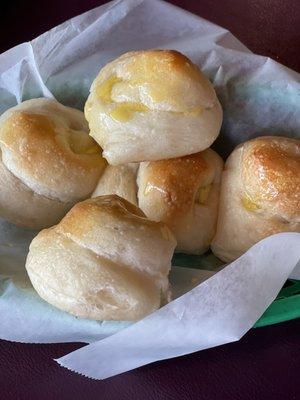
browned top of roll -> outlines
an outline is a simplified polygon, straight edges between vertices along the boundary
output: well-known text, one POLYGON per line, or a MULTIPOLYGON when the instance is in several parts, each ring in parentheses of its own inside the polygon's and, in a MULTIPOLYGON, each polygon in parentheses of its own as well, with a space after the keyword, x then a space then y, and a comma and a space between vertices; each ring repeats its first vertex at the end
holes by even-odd
POLYGON ((45 99, 35 99, 23 103, 9 110, 1 116, 0 131, 0 144, 3 162, 8 169, 35 192, 50 198, 56 198, 63 201, 68 201, 85 197, 94 190, 105 163, 101 155, 101 149, 88 134, 87 127, 83 114, 77 110, 66 107, 53 100, 45 99))
MULTIPOLYGON (((105 196, 101 196, 86 200, 75 205, 64 218, 56 228, 65 233, 70 234, 88 247, 92 243, 100 243, 100 236, 105 237, 105 240, 110 241, 109 246, 113 246, 113 239, 116 235, 122 237, 126 230, 128 236, 130 232, 135 235, 139 233, 141 237, 147 234, 152 234, 164 241, 174 240, 172 235, 168 228, 161 222, 155 222, 148 219, 142 210, 126 200, 116 195, 109 195, 105 196)), ((129 240, 129 237, 124 237, 124 240, 129 240)))
POLYGON ((43 168, 43 164, 50 166, 54 161, 59 159, 62 165, 65 163, 71 168, 81 168, 88 172, 99 164, 99 156, 101 149, 93 142, 89 136, 77 137, 70 132, 65 132, 62 134, 56 131, 55 125, 50 119, 43 115, 34 114, 30 114, 26 112, 16 112, 5 123, 1 130, 1 141, 12 150, 22 154, 22 167, 26 168, 30 173, 36 173, 37 166, 43 168), (85 154, 89 156, 84 157, 85 154))
POLYGON ((212 149, 208 149, 202 152, 183 157, 147 163, 145 167, 141 169, 140 178, 140 186, 143 181, 144 191, 144 201, 147 201, 147 195, 156 195, 163 199, 166 206, 164 218, 164 222, 185 215, 193 206, 196 201, 201 202, 199 190, 206 187, 209 192, 209 186, 212 182, 215 174, 215 166, 222 163, 220 158, 212 149))
POLYGON ((248 142, 244 145, 242 161, 242 174, 244 187, 251 200, 259 207, 275 214, 285 219, 289 220, 299 216, 300 210, 300 140, 281 137, 261 137, 248 142))

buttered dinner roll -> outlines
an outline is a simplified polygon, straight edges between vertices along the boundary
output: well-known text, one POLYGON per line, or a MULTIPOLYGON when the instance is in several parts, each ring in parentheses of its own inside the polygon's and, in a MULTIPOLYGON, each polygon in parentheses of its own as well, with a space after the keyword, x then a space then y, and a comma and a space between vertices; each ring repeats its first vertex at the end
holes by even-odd
POLYGON ((103 156, 108 160, 109 164, 116 165, 134 162, 158 160, 183 156, 201 151, 209 147, 214 141, 219 133, 222 121, 222 110, 212 85, 199 69, 187 57, 176 51, 166 50, 130 51, 103 67, 91 86, 90 94, 85 106, 85 116, 89 123, 91 134, 103 149, 103 156))
POLYGON ((215 232, 217 217, 220 181, 223 164, 222 159, 211 148, 202 152, 188 156, 160 161, 148 162, 142 162, 137 170, 137 165, 113 166, 108 166, 103 174, 93 195, 115 193, 120 195, 140 207, 147 217, 155 221, 163 221, 173 232, 177 240, 177 250, 187 253, 198 254, 204 253, 208 249, 215 232))
POLYGON ((179 158, 153 162, 141 163, 138 174, 138 203, 149 219, 165 222, 175 235, 177 242, 177 251, 194 254, 202 254, 208 249, 215 232, 218 208, 220 180, 223 167, 223 161, 214 150, 208 149, 202 152, 192 155, 179 158))
POLYGON ((26 101, 6 111, 0 118, 0 182, 1 186, 0 197, 0 215, 13 223, 37 229, 53 225, 58 222, 75 203, 90 196, 93 191, 106 164, 101 155, 101 149, 88 134, 88 128, 83 113, 78 110, 66 107, 54 100, 42 98, 26 101))
POLYGON ((168 275, 171 265, 171 260, 176 242, 171 232, 164 224, 150 221, 140 209, 116 195, 102 196, 76 204, 57 226, 41 231, 32 241, 26 263, 27 272, 34 287, 41 297, 51 304, 76 316, 101 320, 136 320, 156 310, 159 306, 168 289, 168 275))
POLYGON ((219 215, 216 235, 212 244, 212 250, 219 258, 227 262, 236 259, 256 243, 266 237, 279 232, 300 232, 300 141, 296 139, 266 136, 257 138, 244 143, 236 148, 227 160, 223 174, 220 198, 219 215))

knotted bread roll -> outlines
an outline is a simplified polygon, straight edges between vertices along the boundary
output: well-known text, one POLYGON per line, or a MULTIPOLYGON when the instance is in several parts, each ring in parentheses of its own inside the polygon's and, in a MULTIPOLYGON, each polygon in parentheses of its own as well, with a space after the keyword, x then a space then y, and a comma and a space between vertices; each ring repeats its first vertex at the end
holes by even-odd
POLYGON ((231 261, 237 258, 257 242, 266 237, 279 232, 300 232, 300 141, 295 138, 271 137, 260 137, 241 144, 235 149, 226 162, 222 180, 217 231, 212 244, 212 250, 219 258, 225 261, 231 261))
POLYGON ((108 160, 109 164, 116 165, 134 162, 158 160, 183 156, 201 151, 209 147, 214 141, 219 133, 222 121, 222 110, 213 87, 209 81, 196 66, 187 57, 176 51, 166 50, 130 51, 103 67, 92 84, 89 97, 85 106, 85 116, 89 123, 91 134, 103 149, 103 156, 108 160))
POLYGON ((108 166, 101 177, 93 196, 104 194, 115 193, 138 205, 151 220, 164 222, 173 232, 177 240, 177 251, 195 254, 202 254, 208 249, 215 232, 218 208, 219 190, 223 162, 214 150, 208 149, 202 152, 188 156, 160 161, 148 162, 141 163, 139 167, 133 164, 122 166, 108 166))
POLYGON ((101 155, 101 149, 88 134, 88 128, 82 112, 62 105, 56 101, 44 98, 26 101, 6 111, 0 118, 0 215, 13 223, 37 229, 53 225, 58 222, 67 211, 78 201, 89 197, 93 191, 105 166, 105 162, 101 155))
POLYGON ((120 197, 115 195, 98 197, 76 204, 58 225, 40 232, 32 241, 26 263, 27 272, 34 287, 41 297, 51 304, 76 316, 102 320, 136 320, 156 310, 159 306, 168 289, 168 275, 171 265, 171 260, 176 242, 170 230, 162 223, 158 223, 148 220, 140 209, 120 197))

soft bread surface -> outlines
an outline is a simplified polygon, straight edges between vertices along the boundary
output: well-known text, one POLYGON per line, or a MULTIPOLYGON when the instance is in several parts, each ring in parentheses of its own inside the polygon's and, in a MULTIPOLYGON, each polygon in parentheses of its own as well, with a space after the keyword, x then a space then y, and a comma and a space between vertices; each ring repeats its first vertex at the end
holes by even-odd
POLYGON ((89 97, 85 106, 85 116, 89 123, 91 134, 103 149, 103 156, 108 160, 109 164, 116 165, 132 162, 149 161, 182 156, 198 152, 209 147, 219 134, 222 120, 222 110, 213 87, 209 81, 195 65, 186 57, 177 51, 165 50, 134 51, 127 53, 102 68, 92 85, 89 97))
POLYGON ((102 196, 100 195, 116 194, 121 197, 127 200, 138 207, 137 194, 137 185, 136 181, 139 164, 132 164, 116 166, 107 165, 104 171, 92 196, 93 197, 102 196))
POLYGON ((227 160, 223 174, 221 189, 217 232, 212 244, 212 250, 220 258, 225 261, 231 261, 237 258, 257 242, 266 237, 279 232, 300 232, 300 141, 296 139, 266 136, 249 141, 237 147, 227 160))
POLYGON ((176 242, 170 230, 162 223, 158 223, 148 220, 140 209, 116 195, 99 197, 76 204, 58 225, 39 233, 31 244, 26 263, 27 272, 33 285, 42 298, 51 304, 76 316, 101 320, 136 320, 156 310, 160 305, 162 297, 168 291, 168 275, 171 265, 171 260, 176 242))
POLYGON ((101 177, 93 196, 115 193, 138 205, 151 220, 164 222, 173 232, 177 240, 177 250, 194 254, 201 254, 207 250, 215 233, 217 217, 220 181, 223 164, 222 160, 211 148, 204 151, 188 156, 160 161, 148 162, 141 163, 138 169, 136 165, 116 166, 108 166, 101 177))
POLYGON ((0 180, 8 179, 8 184, 3 187, 0 197, 0 213, 12 222, 34 228, 40 228, 56 223, 75 202, 88 197, 94 189, 105 165, 100 148, 88 135, 88 128, 82 112, 62 105, 54 100, 42 98, 26 101, 6 111, 0 118, 0 141, 1 157, 0 180), (15 200, 10 204, 5 200, 11 196, 15 200), (34 199, 32 204, 26 200, 30 198, 34 199), (25 198, 25 207, 23 202, 25 198))

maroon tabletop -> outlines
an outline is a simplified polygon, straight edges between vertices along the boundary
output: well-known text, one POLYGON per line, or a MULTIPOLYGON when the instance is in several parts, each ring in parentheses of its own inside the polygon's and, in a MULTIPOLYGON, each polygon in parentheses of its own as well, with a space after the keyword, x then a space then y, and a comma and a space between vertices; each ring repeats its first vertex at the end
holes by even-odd
MULTIPOLYGON (((286 400, 300 399, 299 383, 300 363, 300 319, 286 323, 252 330, 239 342, 151 365, 101 382, 85 378, 58 366, 53 360, 81 346, 81 344, 29 345, 0 341, 0 400, 63 400, 67 399, 128 400, 185 400, 189 399, 202 400, 254 400, 259 399, 286 400)), ((178 0, 172 2, 228 29, 254 52, 271 57, 300 72, 300 0, 178 0)), ((8 1, 1 5, 0 42, 0 53, 21 42, 29 40, 69 18, 104 2, 95 0, 49 0, 46 4, 40 0, 25 1, 8 1)))

